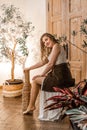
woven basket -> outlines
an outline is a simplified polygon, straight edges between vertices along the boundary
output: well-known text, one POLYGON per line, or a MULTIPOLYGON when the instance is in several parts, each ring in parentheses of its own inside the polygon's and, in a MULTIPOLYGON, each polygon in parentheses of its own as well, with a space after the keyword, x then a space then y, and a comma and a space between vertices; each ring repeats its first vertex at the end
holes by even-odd
POLYGON ((3 90, 8 91, 14 91, 19 90, 23 88, 23 83, 20 84, 12 85, 7 84, 9 85, 3 85, 3 90))
POLYGON ((3 89, 2 93, 4 97, 14 97, 22 95, 23 82, 21 82, 19 83, 18 81, 18 85, 16 81, 16 83, 11 83, 7 82, 9 83, 5 82, 3 85, 3 89))

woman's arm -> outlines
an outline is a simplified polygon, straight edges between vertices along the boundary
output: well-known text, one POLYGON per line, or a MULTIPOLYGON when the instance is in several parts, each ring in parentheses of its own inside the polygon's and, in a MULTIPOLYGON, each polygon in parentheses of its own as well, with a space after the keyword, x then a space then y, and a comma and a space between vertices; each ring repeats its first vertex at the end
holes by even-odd
POLYGON ((24 69, 24 71, 26 71, 29 70, 27 71, 31 70, 41 67, 46 64, 48 63, 48 59, 46 59, 33 65, 29 67, 24 69))
POLYGON ((44 70, 41 75, 44 76, 42 75, 46 75, 46 73, 47 73, 52 69, 55 64, 57 59, 60 52, 60 45, 56 44, 55 44, 52 49, 52 52, 51 52, 49 61, 46 66, 44 70))

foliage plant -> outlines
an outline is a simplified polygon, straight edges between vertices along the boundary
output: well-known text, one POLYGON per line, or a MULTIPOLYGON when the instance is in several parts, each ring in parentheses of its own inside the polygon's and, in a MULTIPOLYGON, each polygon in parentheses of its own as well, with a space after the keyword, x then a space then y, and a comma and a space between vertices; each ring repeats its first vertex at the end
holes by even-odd
POLYGON ((81 129, 82 130, 87 130, 87 106, 83 105, 80 106, 80 107, 72 109, 66 111, 66 113, 69 117, 71 121, 71 125, 73 123, 72 127, 76 126, 73 124, 76 124, 77 128, 81 129))
MULTIPOLYGON (((55 91, 60 93, 60 95, 58 95, 51 97, 46 100, 46 102, 49 102, 50 100, 53 101, 52 103, 47 106, 44 107, 45 111, 50 110, 52 110, 62 108, 61 113, 60 119, 62 119, 67 115, 69 116, 71 121, 74 121, 74 123, 82 123, 82 121, 87 121, 87 82, 85 81, 81 81, 75 86, 70 88, 66 88, 62 89, 55 86, 54 89, 55 91), (81 107, 82 106, 84 107, 81 107), (85 109, 82 109, 83 108, 85 109)), ((84 125, 86 125, 85 123, 84 125)))
POLYGON ((67 110, 70 109, 79 107, 81 105, 87 104, 87 82, 85 81, 81 81, 75 86, 70 88, 66 88, 62 89, 55 86, 54 89, 56 92, 60 92, 62 94, 60 95, 51 97, 46 100, 46 102, 52 100, 53 100, 53 103, 45 107, 45 110, 50 110, 57 109, 61 107, 64 109, 66 108, 67 110))
POLYGON ((16 62, 23 63, 25 58, 26 58, 27 55, 28 57, 28 48, 26 44, 26 41, 27 39, 31 34, 34 29, 34 27, 31 22, 27 22, 24 18, 22 14, 19 10, 19 8, 18 8, 13 5, 8 5, 8 6, 4 4, 1 7, 0 24, 0 58, 5 57, 10 61, 11 61, 11 81, 14 81, 15 79, 14 74, 15 64, 16 62))

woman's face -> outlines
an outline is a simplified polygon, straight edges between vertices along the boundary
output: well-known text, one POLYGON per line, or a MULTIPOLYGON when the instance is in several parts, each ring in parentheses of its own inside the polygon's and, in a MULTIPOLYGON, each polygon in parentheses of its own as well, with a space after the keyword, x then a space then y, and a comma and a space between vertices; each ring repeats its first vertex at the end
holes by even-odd
POLYGON ((53 42, 49 37, 45 36, 42 38, 42 39, 44 46, 49 47, 47 48, 52 48, 54 43, 53 42))

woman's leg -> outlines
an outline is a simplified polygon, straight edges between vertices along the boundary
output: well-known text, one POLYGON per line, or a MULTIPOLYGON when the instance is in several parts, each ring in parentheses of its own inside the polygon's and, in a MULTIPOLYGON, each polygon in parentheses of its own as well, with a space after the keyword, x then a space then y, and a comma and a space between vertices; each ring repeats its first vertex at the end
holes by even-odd
POLYGON ((39 92, 40 86, 40 85, 35 82, 34 81, 31 85, 31 89, 30 100, 27 110, 34 110, 35 108, 35 103, 39 92))
POLYGON ((34 80, 33 81, 31 85, 31 88, 30 101, 26 111, 23 112, 23 114, 28 114, 32 111, 35 110, 35 104, 39 91, 41 84, 44 79, 44 77, 39 77, 34 80))

